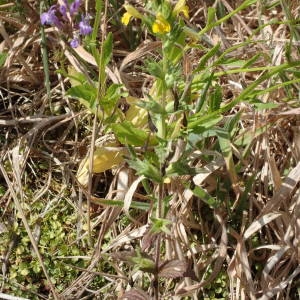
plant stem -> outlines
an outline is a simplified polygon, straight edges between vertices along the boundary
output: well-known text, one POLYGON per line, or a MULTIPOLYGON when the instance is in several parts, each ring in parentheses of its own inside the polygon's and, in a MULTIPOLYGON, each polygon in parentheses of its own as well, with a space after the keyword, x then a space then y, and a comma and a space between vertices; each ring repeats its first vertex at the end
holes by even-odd
MULTIPOLYGON (((97 61, 99 69, 97 94, 95 114, 93 125, 93 131, 91 145, 91 149, 89 161, 89 182, 88 186, 87 209, 88 236, 89 244, 91 246, 91 236, 90 213, 91 199, 92 185, 93 163, 94 152, 95 148, 95 143, 97 132, 97 124, 100 106, 100 101, 105 93, 105 86, 106 80, 105 67, 103 64, 103 46, 106 33, 107 6, 108 5, 107 0, 105 2, 103 17, 104 21, 104 28, 102 34, 100 50, 100 57, 97 53, 95 45, 93 48, 93 53, 96 61, 97 61)), ((92 36, 93 40, 96 46, 96 39, 101 17, 102 7, 102 1, 96 2, 96 16, 92 36)), ((100 119, 103 120, 103 118, 100 119)))
MULTIPOLYGON (((158 276, 159 268, 160 257, 161 237, 160 233, 158 237, 157 237, 155 253, 155 258, 156 270, 154 274, 154 285, 153 283, 154 291, 154 299, 157 300, 159 299, 159 274, 158 276)), ((160 182, 158 189, 158 199, 156 212, 156 216, 158 219, 163 217, 163 206, 164 188, 164 184, 160 182)), ((158 131, 158 136, 165 140, 166 137, 166 117, 165 113, 161 113, 160 115, 158 131)), ((164 109, 166 105, 167 87, 165 81, 163 84, 161 99, 161 105, 164 109)), ((163 73, 166 75, 168 71, 168 63, 166 54, 164 52, 164 46, 162 46, 163 59, 163 73)), ((160 166, 161 175, 163 176, 163 165, 160 166)))
MULTIPOLYGON (((49 103, 50 111, 53 112, 53 108, 51 98, 50 81, 49 68, 48 57, 48 53, 46 45, 46 39, 45 35, 44 26, 41 26, 41 50, 44 74, 45 78, 44 82, 46 89, 47 95, 47 99, 49 103)), ((41 1, 40 4, 40 15, 42 14, 44 7, 44 1, 41 1)))

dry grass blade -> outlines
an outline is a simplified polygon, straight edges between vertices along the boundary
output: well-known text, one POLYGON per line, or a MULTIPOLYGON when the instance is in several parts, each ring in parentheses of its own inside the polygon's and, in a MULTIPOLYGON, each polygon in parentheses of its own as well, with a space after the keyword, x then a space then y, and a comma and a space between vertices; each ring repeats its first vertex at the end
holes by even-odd
POLYGON ((262 272, 263 280, 264 278, 265 282, 268 282, 268 275, 270 272, 274 267, 280 260, 285 253, 290 249, 290 246, 282 246, 274 255, 269 258, 262 272))
MULTIPOLYGON (((41 82, 40 78, 37 78, 40 76, 39 72, 34 72, 32 63, 27 61, 33 61, 30 59, 25 59, 22 53, 22 49, 25 53, 25 48, 29 46, 24 41, 26 36, 30 35, 35 31, 35 26, 24 25, 20 31, 18 37, 11 37, 7 32, 4 25, 0 19, 0 33, 4 39, 9 50, 9 55, 1 72, 5 72, 9 75, 13 69, 14 69, 13 65, 15 64, 16 59, 19 63, 20 67, 19 70, 19 74, 20 80, 31 82, 35 85, 39 85, 41 82)), ((7 79, 9 82, 10 76, 7 79)), ((35 42, 34 40, 31 42, 35 42)), ((1 77, 1 81, 3 80, 1 77)), ((27 53, 24 54, 27 55, 27 53)))
POLYGON ((266 292, 264 294, 262 297, 258 298, 258 300, 267 300, 271 299, 279 292, 280 292, 300 274, 300 267, 298 266, 287 279, 283 280, 276 286, 272 288, 266 292))
POLYGON ((228 238, 227 235, 227 228, 226 228, 224 219, 218 211, 216 211, 216 215, 215 213, 216 218, 220 224, 222 232, 221 234, 221 238, 218 251, 218 255, 213 268, 212 272, 208 278, 204 280, 200 283, 181 288, 175 291, 175 295, 182 296, 186 295, 190 295, 194 291, 212 282, 216 277, 219 273, 222 267, 222 265, 226 257, 227 251, 228 238))
POLYGON ((247 251, 245 245, 245 243, 242 237, 232 229, 230 231, 231 234, 237 241, 236 249, 228 267, 228 272, 230 279, 231 300, 245 299, 247 296, 251 299, 256 299, 255 292, 254 281, 252 277, 250 264, 247 251))
POLYGON ((130 217, 129 212, 129 211, 134 194, 137 188, 141 181, 142 181, 146 178, 143 176, 139 176, 131 185, 125 196, 124 201, 124 208, 123 208, 125 213, 130 217))
POLYGON ((126 73, 126 68, 128 68, 132 63, 137 61, 141 59, 146 55, 150 53, 160 47, 161 47, 162 43, 159 41, 153 41, 146 43, 127 55, 123 60, 120 67, 119 68, 119 73, 122 81, 129 90, 131 90, 130 87, 130 80, 134 81, 136 77, 132 76, 132 77, 126 73))
POLYGON ((262 217, 255 221, 248 227, 243 236, 243 239, 246 240, 253 235, 253 234, 262 229, 262 227, 263 227, 269 223, 282 215, 282 213, 277 213, 273 212, 275 213, 269 213, 262 216, 262 217))
POLYGON ((124 59, 120 67, 120 73, 122 74, 123 71, 133 62, 140 59, 148 53, 156 49, 162 45, 162 43, 158 41, 156 42, 150 42, 143 45, 134 51, 128 54, 124 59))
POLYGON ((29 300, 28 298, 18 297, 6 294, 0 292, 0 299, 7 300, 29 300))
POLYGON ((297 163, 297 164, 290 172, 286 177, 281 186, 277 191, 270 201, 267 204, 261 212, 259 216, 263 216, 272 211, 277 210, 283 201, 287 201, 291 196, 296 187, 300 180, 300 162, 297 163))
POLYGON ((108 251, 121 246, 134 240, 142 237, 145 235, 148 229, 148 225, 144 225, 144 226, 131 230, 132 231, 122 233, 113 240, 103 251, 104 252, 108 252, 108 251))
POLYGON ((203 170, 193 177, 193 181, 195 184, 200 186, 210 174, 211 174, 225 165, 225 162, 223 158, 220 158, 215 161, 213 161, 205 166, 204 166, 203 170))

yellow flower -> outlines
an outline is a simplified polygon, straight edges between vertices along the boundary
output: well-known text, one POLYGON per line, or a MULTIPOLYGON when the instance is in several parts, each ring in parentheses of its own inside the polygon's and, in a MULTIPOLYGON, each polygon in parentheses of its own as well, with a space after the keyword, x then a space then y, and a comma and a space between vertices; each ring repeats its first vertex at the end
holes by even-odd
POLYGON ((171 28, 170 24, 168 22, 162 15, 163 14, 158 13, 154 22, 152 26, 152 29, 153 33, 158 33, 162 34, 170 32, 171 28))
POLYGON ((132 17, 140 19, 144 18, 143 17, 133 6, 129 5, 124 5, 124 7, 126 10, 126 11, 123 16, 122 15, 121 21, 124 25, 128 25, 129 22, 132 17))
POLYGON ((131 18, 132 18, 132 14, 131 16, 128 12, 125 12, 121 19, 122 24, 126 25, 126 26, 128 25, 131 18))
POLYGON ((186 4, 186 0, 179 0, 176 4, 173 10, 173 14, 176 15, 180 15, 178 14, 183 13, 183 15, 187 18, 189 18, 189 9, 187 5, 186 4))

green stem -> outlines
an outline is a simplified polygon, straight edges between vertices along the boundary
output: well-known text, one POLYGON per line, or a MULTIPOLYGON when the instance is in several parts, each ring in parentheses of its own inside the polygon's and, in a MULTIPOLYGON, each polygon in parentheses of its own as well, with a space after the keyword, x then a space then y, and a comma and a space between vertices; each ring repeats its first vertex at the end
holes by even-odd
POLYGON ((97 38, 100 26, 101 16, 102 9, 103 5, 103 1, 99 0, 100 1, 96 1, 96 14, 94 22, 92 35, 91 42, 91 50, 94 57, 99 67, 100 61, 100 57, 97 46, 97 38))
MULTIPOLYGON (((47 48, 46 45, 46 38, 44 28, 44 26, 41 26, 41 46, 42 58, 44 74, 45 78, 44 82, 47 94, 47 100, 48 98, 51 114, 53 111, 53 109, 51 99, 50 79, 49 71, 48 54, 47 48)), ((44 1, 41 1, 40 4, 40 16, 43 12, 44 4, 44 1)))
MULTIPOLYGON (((95 143, 97 132, 97 127, 98 116, 99 108, 101 111, 100 101, 103 96, 105 92, 105 84, 106 80, 105 67, 103 63, 103 47, 106 30, 106 24, 103 29, 100 50, 100 56, 96 46, 96 40, 100 24, 103 2, 101 1, 96 1, 96 13, 95 22, 93 27, 92 38, 93 43, 92 46, 92 52, 97 63, 99 69, 97 94, 96 97, 96 104, 95 115, 93 125, 93 131, 91 145, 91 150, 89 160, 89 182, 88 186, 87 209, 88 237, 89 244, 91 245, 91 236, 90 213, 92 185, 93 164, 94 160, 95 143)), ((106 23, 107 10, 107 0, 105 1, 104 14, 103 18, 106 23)), ((103 118, 100 119, 103 120, 103 118)))

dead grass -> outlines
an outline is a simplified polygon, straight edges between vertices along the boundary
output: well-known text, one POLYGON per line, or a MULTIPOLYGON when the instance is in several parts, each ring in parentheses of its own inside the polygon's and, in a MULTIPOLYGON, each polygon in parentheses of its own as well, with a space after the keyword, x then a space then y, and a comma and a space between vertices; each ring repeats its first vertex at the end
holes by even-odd
MULTIPOLYGON (((90 215, 92 238, 89 246, 86 237, 86 208, 87 188, 79 186, 75 176, 80 161, 88 151, 91 143, 93 118, 75 102, 64 94, 70 83, 55 71, 70 64, 89 78, 96 68, 92 57, 82 47, 73 52, 49 29, 47 43, 50 65, 51 100, 47 95, 43 82, 44 75, 40 47, 41 43, 39 17, 36 1, 25 1, 24 18, 17 12, 10 12, 13 3, 0 5, 0 52, 7 51, 8 56, 0 75, 0 132, 1 160, 0 185, 3 191, 0 201, 0 240, 3 235, 2 260, 2 293, 12 294, 10 287, 10 265, 16 264, 13 235, 4 240, 4 234, 13 232, 13 225, 20 217, 30 239, 32 257, 37 258, 43 270, 42 278, 48 278, 48 285, 42 283, 36 297, 48 299, 47 293, 56 299, 104 299, 117 299, 135 282, 138 286, 151 281, 150 276, 126 267, 126 252, 139 247, 153 256, 155 250, 150 247, 158 237, 148 231, 148 212, 129 210, 131 199, 149 200, 136 175, 124 164, 115 170, 93 176, 93 195, 108 199, 124 200, 126 207, 97 205, 97 197, 92 197, 90 215), (87 252, 88 262, 73 279, 60 290, 51 281, 34 230, 30 206, 40 201, 45 207, 50 201, 54 204, 62 198, 66 199, 77 219, 75 224, 70 225, 77 237, 76 244, 87 252), (99 277, 105 278, 105 283, 93 291, 93 285, 99 277)), ((300 197, 299 190, 300 172, 299 81, 286 87, 271 88, 277 84, 297 78, 300 69, 295 67, 295 73, 288 79, 284 73, 261 83, 260 90, 271 89, 260 98, 265 103, 272 102, 280 105, 272 110, 255 110, 248 104, 242 103, 232 108, 228 118, 241 111, 240 130, 233 146, 234 160, 238 171, 236 175, 229 172, 223 157, 218 157, 208 165, 199 150, 192 152, 193 165, 207 170, 200 174, 174 179, 164 187, 165 194, 170 196, 170 208, 167 219, 171 220, 170 234, 161 238, 164 260, 187 261, 189 276, 176 280, 164 278, 164 287, 161 291, 163 299, 182 299, 185 295, 193 299, 200 299, 217 285, 214 280, 221 274, 227 274, 226 282, 229 299, 297 299, 299 282, 300 197), (221 192, 225 202, 213 210, 193 194, 184 184, 192 181, 213 195, 221 192), (246 149, 243 143, 245 139, 252 140, 246 149), (228 177, 234 182, 234 187, 230 183, 228 177)), ((203 42, 207 46, 220 42, 223 51, 250 38, 249 43, 227 54, 236 58, 247 59, 260 52, 254 67, 277 66, 286 62, 289 55, 291 60, 299 60, 299 26, 273 20, 285 21, 289 18, 299 19, 299 6, 295 2, 278 4, 268 8, 272 1, 259 1, 252 8, 243 11, 207 34, 203 42)), ((131 52, 119 27, 109 26, 115 37, 114 57, 107 72, 111 81, 124 83, 132 95, 142 95, 142 89, 150 85, 152 80, 139 67, 147 56, 155 55, 160 43, 147 36, 135 51, 131 52)), ((263 75, 266 71, 231 73, 221 68, 220 82, 227 101, 231 100, 255 80, 263 75)), ((222 6, 229 14, 237 5, 236 1, 188 1, 191 14, 190 25, 199 29, 206 24, 207 5, 222 6)), ((194 51, 187 59, 192 69, 196 66, 201 54, 194 51)), ((182 146, 178 140, 173 162, 181 156, 182 146)), ((211 140, 204 152, 213 151, 215 141, 211 140)), ((49 211, 41 209, 38 217, 43 218, 49 211)), ((135 294, 132 299, 145 299, 141 290, 139 297, 135 294)), ((98 128, 99 136, 106 137, 102 128, 98 128)), ((26 287, 30 283, 29 279, 21 282, 26 287)))

